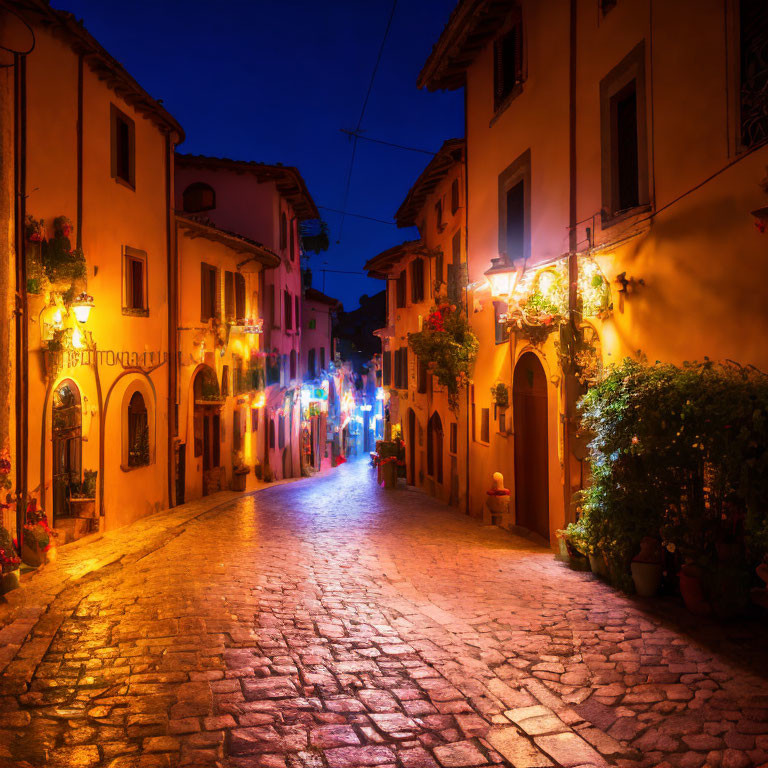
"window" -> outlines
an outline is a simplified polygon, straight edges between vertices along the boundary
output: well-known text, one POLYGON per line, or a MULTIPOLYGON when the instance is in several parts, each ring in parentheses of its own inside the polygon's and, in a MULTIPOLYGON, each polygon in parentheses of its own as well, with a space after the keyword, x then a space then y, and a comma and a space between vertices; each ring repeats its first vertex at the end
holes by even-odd
POLYGON ((768 104, 765 97, 768 92, 768 6, 764 0, 740 0, 739 8, 740 12, 739 28, 740 46, 740 144, 744 149, 756 146, 768 139, 768 104))
POLYGON ((196 213, 214 209, 215 207, 215 193, 213 188, 208 184, 201 182, 196 182, 189 185, 184 191, 182 197, 182 207, 185 212, 196 213))
POLYGON ((418 303, 423 301, 425 297, 425 280, 424 259, 418 258, 411 262, 411 299, 413 303, 418 303))
POLYGON ((259 409, 255 409, 251 408, 251 432, 255 434, 258 430, 259 418, 259 409))
POLYGON ((128 408, 128 467, 144 466, 150 464, 150 452, 147 408, 142 394, 137 391, 131 397, 128 408))
MULTIPOLYGON (((239 321, 246 319, 246 285, 244 275, 235 272, 234 277, 235 307, 235 318, 239 321)), ((254 306, 256 305, 256 301, 254 301, 254 306)))
POLYGON ((494 43, 494 110, 500 110, 522 82, 522 48, 523 44, 521 19, 518 17, 508 31, 494 43))
POLYGON ((316 378, 316 352, 314 348, 310 348, 308 352, 307 363, 307 373, 309 378, 316 378))
POLYGON ((220 393, 222 397, 227 397, 229 394, 229 378, 230 378, 228 365, 224 365, 222 368, 222 375, 221 382, 220 393))
POLYGON ((450 423, 450 436, 449 449, 450 453, 455 454, 457 453, 458 439, 458 427, 457 423, 450 423))
POLYGON ((510 265, 517 261, 525 261, 530 258, 531 247, 530 234, 530 151, 528 150, 507 167, 499 176, 498 202, 499 206, 499 252, 506 255, 507 260, 510 265))
POLYGON ((274 450, 275 447, 275 426, 274 419, 269 419, 269 447, 274 450))
POLYGON ((285 445, 285 417, 281 414, 278 418, 278 448, 283 449, 285 445))
POLYGON ((480 441, 486 443, 490 442, 490 408, 481 408, 481 415, 480 441))
POLYGON ((609 224, 611 218, 637 207, 647 205, 649 198, 646 135, 644 60, 644 46, 641 42, 600 84, 601 112, 601 144, 603 225, 609 224))
POLYGON ((421 358, 417 358, 417 392, 423 394, 427 393, 428 370, 426 361, 422 360, 421 358))
POLYGON ((289 253, 291 260, 295 260, 295 219, 291 219, 289 230, 290 242, 289 249, 289 253))
POLYGON ((454 235, 452 239, 452 265, 459 265, 461 262, 461 229, 459 229, 454 235))
POLYGON ((504 343, 509 340, 509 330, 506 322, 507 318, 508 307, 505 302, 494 301, 495 337, 495 343, 498 344, 504 343))
POLYGON ((290 379, 292 380, 296 379, 297 375, 297 354, 295 350, 290 351, 290 379))
POLYGON ((286 289, 284 292, 284 303, 285 325, 285 330, 292 330, 293 326, 293 303, 291 294, 286 289))
POLYGON ((271 327, 275 328, 279 328, 279 309, 276 302, 276 286, 273 284, 268 287, 267 297, 268 295, 269 313, 271 327))
POLYGON ((279 354, 276 349, 273 349, 272 353, 268 354, 266 364, 266 380, 267 386, 280 383, 280 359, 279 354))
POLYGON ((438 200, 435 205, 436 227, 438 232, 442 232, 444 228, 443 215, 443 205, 442 200, 438 200))
POLYGON ((123 314, 143 316, 148 316, 147 285, 147 260, 146 253, 126 246, 124 250, 124 285, 123 314))
POLYGON ((320 362, 319 367, 321 371, 325 370, 326 366, 326 350, 324 346, 319 348, 319 358, 320 362))
POLYGON ((399 275, 396 281, 396 308, 404 308, 406 305, 406 272, 404 269, 399 275))
POLYGON ((451 186, 451 213, 454 214, 458 211, 459 207, 459 179, 453 179, 451 186))
POLYGON ((135 189, 135 125, 133 120, 115 106, 111 104, 111 176, 120 183, 135 189))
POLYGON ((225 320, 233 320, 235 317, 234 294, 234 274, 229 271, 224 271, 224 294, 225 320))
POLYGON ((435 257, 435 283, 438 288, 444 281, 443 275, 444 273, 443 254, 440 250, 435 257))
POLYGON ((285 249, 287 245, 287 215, 283 212, 280 219, 280 248, 285 249))
POLYGON ((294 297, 294 310, 295 326, 297 330, 300 330, 300 301, 298 295, 294 297))
POLYGON ((218 271, 216 267, 205 263, 201 263, 201 320, 205 322, 218 316, 218 271))
POLYGON ((392 381, 391 377, 392 361, 392 355, 391 351, 384 351, 382 354, 382 386, 390 386, 392 381))
POLYGON ((394 362, 394 384, 396 389, 408 389, 408 351, 407 347, 402 347, 395 351, 394 362))

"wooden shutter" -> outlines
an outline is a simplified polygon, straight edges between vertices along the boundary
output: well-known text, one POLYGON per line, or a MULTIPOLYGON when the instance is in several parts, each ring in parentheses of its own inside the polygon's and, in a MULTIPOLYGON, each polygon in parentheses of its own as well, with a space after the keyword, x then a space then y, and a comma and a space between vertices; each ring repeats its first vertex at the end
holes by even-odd
POLYGON ((235 273, 234 277, 235 297, 235 317, 238 321, 243 320, 246 316, 246 288, 245 277, 239 273, 235 273))

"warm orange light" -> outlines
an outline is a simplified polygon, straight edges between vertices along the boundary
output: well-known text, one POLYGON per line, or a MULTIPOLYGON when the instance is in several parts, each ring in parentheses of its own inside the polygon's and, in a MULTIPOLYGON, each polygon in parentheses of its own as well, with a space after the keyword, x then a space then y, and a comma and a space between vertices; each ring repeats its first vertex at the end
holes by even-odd
POLYGON ((266 398, 264 393, 258 393, 251 404, 251 409, 258 409, 263 408, 265 404, 266 398))
POLYGON ((496 257, 492 259, 492 265, 484 274, 490 285, 491 293, 494 298, 507 298, 512 294, 520 271, 513 266, 508 264, 505 257, 496 257))

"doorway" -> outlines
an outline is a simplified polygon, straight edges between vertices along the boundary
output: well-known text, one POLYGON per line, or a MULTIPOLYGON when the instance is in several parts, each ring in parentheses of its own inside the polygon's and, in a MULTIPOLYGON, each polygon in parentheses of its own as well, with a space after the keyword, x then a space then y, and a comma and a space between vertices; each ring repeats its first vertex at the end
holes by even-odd
POLYGON ((220 406, 221 398, 215 373, 210 368, 202 368, 196 376, 193 384, 194 400, 193 420, 194 424, 194 458, 202 458, 202 492, 204 496, 219 490, 221 486, 220 451, 220 406))
POLYGON ((415 460, 416 450, 416 416, 413 409, 409 409, 407 414, 408 422, 408 441, 407 445, 408 455, 408 482, 412 485, 416 485, 416 464, 415 460))
POLYGON ((82 421, 80 392, 76 384, 71 379, 66 379, 53 391, 52 408, 52 460, 53 464, 52 491, 53 500, 52 515, 52 524, 55 528, 57 519, 71 516, 68 501, 70 484, 74 481, 80 481, 82 468, 82 421))
POLYGON ((442 423, 439 414, 435 411, 429 420, 427 430, 427 464, 428 474, 439 484, 443 484, 443 434, 442 423))
POLYGON ((516 523, 538 534, 550 541, 548 497, 549 490, 548 477, 548 435, 547 380, 542 366, 535 353, 527 352, 521 356, 515 368, 513 382, 514 460, 516 523))

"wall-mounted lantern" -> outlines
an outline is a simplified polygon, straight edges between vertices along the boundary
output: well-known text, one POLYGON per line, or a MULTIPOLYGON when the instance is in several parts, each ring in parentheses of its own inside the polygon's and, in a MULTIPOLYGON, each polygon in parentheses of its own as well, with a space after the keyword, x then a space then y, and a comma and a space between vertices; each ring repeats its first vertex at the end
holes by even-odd
POLYGON ((85 292, 80 293, 72 303, 71 307, 79 323, 86 323, 89 317, 91 309, 94 307, 94 298, 85 292))
POLYGON ((484 274, 490 285, 491 293, 494 298, 508 298, 513 292, 521 271, 513 265, 509 265, 505 256, 493 257, 491 261, 491 266, 484 274))

